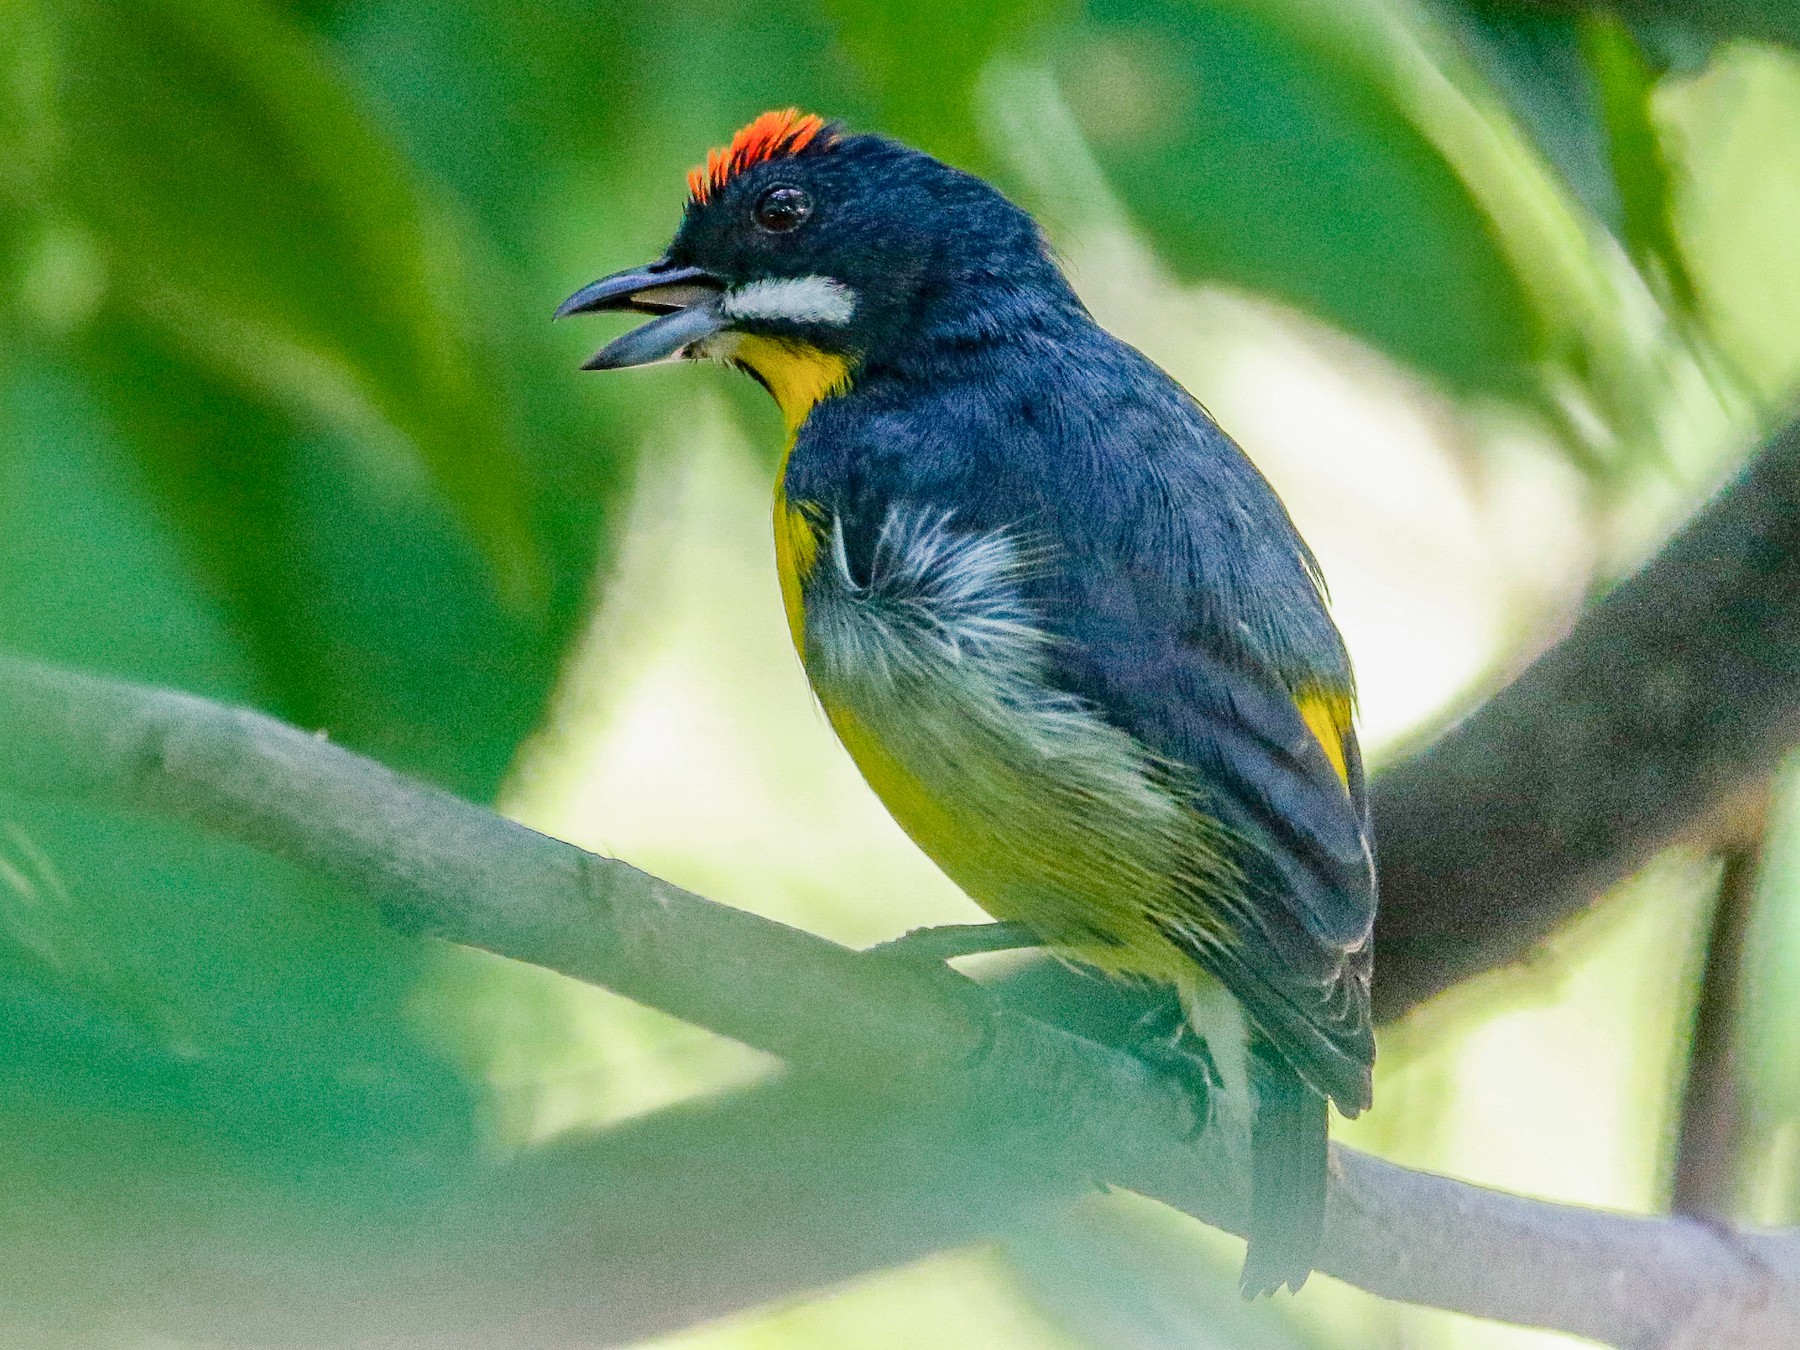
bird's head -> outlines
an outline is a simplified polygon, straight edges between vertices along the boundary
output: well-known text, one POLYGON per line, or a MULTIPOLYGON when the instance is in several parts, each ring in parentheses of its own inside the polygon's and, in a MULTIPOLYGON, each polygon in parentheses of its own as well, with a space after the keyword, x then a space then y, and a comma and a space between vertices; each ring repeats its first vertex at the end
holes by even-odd
POLYGON ((691 173, 684 218, 663 258, 594 282, 567 299, 556 315, 627 310, 657 316, 602 348, 583 368, 617 369, 682 358, 717 359, 746 369, 768 387, 795 426, 818 399, 846 386, 865 361, 894 361, 922 343, 980 341, 1016 322, 1032 297, 1074 303, 1031 218, 984 182, 882 136, 846 134, 837 126, 791 109, 759 116, 691 173))

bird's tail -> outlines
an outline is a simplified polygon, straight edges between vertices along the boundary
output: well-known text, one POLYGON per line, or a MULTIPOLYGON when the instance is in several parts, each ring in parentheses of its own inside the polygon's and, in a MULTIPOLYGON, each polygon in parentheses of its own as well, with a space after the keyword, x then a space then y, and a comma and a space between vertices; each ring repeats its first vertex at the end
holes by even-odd
POLYGON ((1248 1250, 1239 1285, 1246 1298, 1275 1293, 1285 1284, 1297 1292, 1310 1274, 1322 1233, 1326 1192, 1328 1147, 1328 1103, 1273 1052, 1258 1045, 1251 1059, 1257 1102, 1251 1133, 1252 1181, 1248 1250))

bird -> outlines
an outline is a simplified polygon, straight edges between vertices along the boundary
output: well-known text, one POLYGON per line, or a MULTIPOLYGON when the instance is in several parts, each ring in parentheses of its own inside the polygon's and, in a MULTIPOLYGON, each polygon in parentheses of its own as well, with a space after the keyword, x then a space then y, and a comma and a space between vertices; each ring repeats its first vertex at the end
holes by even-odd
POLYGON ((1370 987, 1376 882, 1352 671, 1317 562, 1270 484, 1195 398, 1148 358, 1094 321, 1034 218, 986 181, 895 140, 790 108, 759 115, 689 174, 680 223, 661 258, 581 287, 556 316, 620 311, 653 316, 603 347, 582 368, 609 371, 685 359, 718 361, 750 375, 774 397, 788 431, 773 496, 774 548, 787 626, 820 707, 867 782, 915 843, 979 906, 1067 961, 1107 977, 1169 991, 1205 1092, 1204 1127, 1236 1130, 1249 1159, 1248 1245, 1240 1285, 1247 1298, 1302 1287, 1318 1255, 1327 1192, 1329 1104, 1351 1117, 1372 1104, 1370 987))

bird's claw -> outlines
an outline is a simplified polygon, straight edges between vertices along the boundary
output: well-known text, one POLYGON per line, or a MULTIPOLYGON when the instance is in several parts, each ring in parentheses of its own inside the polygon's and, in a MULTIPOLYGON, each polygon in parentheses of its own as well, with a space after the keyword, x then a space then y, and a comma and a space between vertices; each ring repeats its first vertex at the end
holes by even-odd
POLYGON ((1204 1039, 1195 1033, 1179 1000, 1161 1001, 1140 1019, 1126 1048, 1156 1073, 1169 1080, 1185 1094, 1194 1112, 1194 1124, 1190 1136, 1197 1139, 1214 1124, 1214 1095, 1223 1081, 1204 1039))

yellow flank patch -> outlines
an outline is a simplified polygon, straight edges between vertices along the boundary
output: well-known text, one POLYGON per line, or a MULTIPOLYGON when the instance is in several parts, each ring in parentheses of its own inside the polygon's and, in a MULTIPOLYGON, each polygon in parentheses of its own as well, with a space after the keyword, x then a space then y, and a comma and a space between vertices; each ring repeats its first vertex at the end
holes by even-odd
POLYGON ((745 333, 739 336, 730 357, 747 368, 763 382, 775 399, 791 433, 796 432, 817 402, 846 391, 849 385, 849 363, 846 358, 824 352, 804 342, 745 333))
POLYGON ((853 710, 826 696, 820 702, 833 728, 868 783, 892 815, 921 847, 935 859, 948 852, 980 850, 986 841, 978 822, 933 792, 903 764, 853 710), (955 840, 960 849, 948 850, 942 846, 955 840))
POLYGON ((805 658, 805 620, 803 585, 816 563, 819 541, 813 524, 802 507, 789 504, 782 486, 778 481, 774 500, 774 531, 778 575, 786 617, 796 651, 805 658))
POLYGON ((1332 766, 1347 788, 1350 784, 1346 745, 1352 727, 1352 701, 1349 695, 1340 691, 1315 689, 1303 692, 1295 697, 1295 703, 1304 721, 1325 752, 1332 766))

